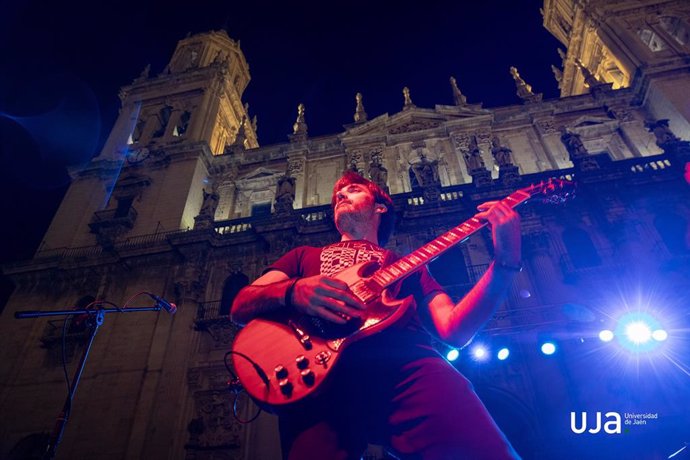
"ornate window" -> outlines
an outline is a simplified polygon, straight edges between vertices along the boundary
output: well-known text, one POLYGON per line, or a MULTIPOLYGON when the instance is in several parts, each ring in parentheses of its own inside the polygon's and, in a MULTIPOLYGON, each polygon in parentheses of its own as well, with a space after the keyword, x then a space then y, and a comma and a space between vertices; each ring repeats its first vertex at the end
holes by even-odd
POLYGON ((690 26, 683 20, 677 17, 664 17, 660 19, 660 24, 665 31, 681 45, 687 45, 690 39, 690 26))
POLYGON ((653 52, 658 52, 663 50, 667 48, 666 43, 655 33, 651 30, 646 28, 638 30, 638 35, 645 45, 653 52))
POLYGON ((253 204, 251 208, 251 216, 254 217, 267 216, 271 215, 271 203, 269 202, 263 203, 253 204))

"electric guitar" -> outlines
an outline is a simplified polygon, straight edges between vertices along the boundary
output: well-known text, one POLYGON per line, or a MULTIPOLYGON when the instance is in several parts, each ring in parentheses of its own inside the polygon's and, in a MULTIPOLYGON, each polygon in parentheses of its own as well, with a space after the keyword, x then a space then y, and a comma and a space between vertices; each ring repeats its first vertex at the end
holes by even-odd
MULTIPOLYGON (((472 217, 463 223, 386 267, 381 267, 374 261, 357 264, 338 273, 334 277, 347 283, 351 292, 367 306, 362 319, 351 319, 343 325, 295 312, 283 312, 273 316, 253 319, 236 335, 231 353, 234 366, 241 383, 251 397, 263 407, 276 408, 297 402, 319 390, 349 344, 383 330, 403 318, 414 303, 412 296, 402 299, 394 299, 388 288, 424 266, 455 245, 464 241, 487 224, 476 217, 472 217)), ((540 194, 548 202, 560 203, 572 195, 573 183, 559 179, 550 180, 521 189, 504 198, 502 202, 513 208, 540 194)))

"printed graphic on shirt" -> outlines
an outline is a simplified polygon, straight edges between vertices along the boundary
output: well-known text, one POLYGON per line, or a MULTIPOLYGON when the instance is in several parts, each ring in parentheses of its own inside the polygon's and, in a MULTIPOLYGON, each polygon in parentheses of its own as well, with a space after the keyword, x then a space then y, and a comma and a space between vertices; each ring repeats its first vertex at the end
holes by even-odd
POLYGON ((332 276, 349 267, 356 264, 367 261, 376 261, 383 265, 385 257, 385 251, 374 248, 371 244, 359 241, 346 241, 333 244, 322 249, 320 257, 321 264, 320 269, 321 274, 327 276, 332 276))

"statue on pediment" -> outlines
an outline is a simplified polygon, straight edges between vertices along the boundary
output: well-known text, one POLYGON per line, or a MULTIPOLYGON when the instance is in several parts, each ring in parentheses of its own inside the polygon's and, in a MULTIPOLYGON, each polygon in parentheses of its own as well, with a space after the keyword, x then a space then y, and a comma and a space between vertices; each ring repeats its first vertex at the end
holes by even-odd
POLYGON ((275 201, 274 207, 277 213, 287 212, 292 210, 295 197, 296 185, 296 178, 287 175, 283 175, 278 180, 276 188, 275 201))
POLYGON ((579 134, 567 130, 562 134, 561 139, 567 150, 568 150, 571 161, 575 159, 579 159, 584 157, 588 155, 589 153, 583 143, 579 134))
POLYGON ((470 172, 478 170, 485 170, 485 164, 481 155, 481 151, 478 145, 477 141, 476 136, 471 136, 468 148, 468 150, 464 155, 468 170, 470 172))
POLYGON ((497 136, 493 136, 492 141, 492 147, 491 151, 496 161, 496 163, 499 167, 504 166, 513 165, 511 157, 512 150, 505 146, 501 144, 500 140, 497 136))
POLYGON ((382 164, 379 156, 374 156, 369 166, 369 174, 370 180, 376 184, 383 189, 387 190, 388 171, 382 164))
POLYGON ((419 185, 423 187, 426 187, 440 184, 438 172, 438 160, 429 161, 424 153, 420 153, 420 161, 411 165, 411 168, 419 185))

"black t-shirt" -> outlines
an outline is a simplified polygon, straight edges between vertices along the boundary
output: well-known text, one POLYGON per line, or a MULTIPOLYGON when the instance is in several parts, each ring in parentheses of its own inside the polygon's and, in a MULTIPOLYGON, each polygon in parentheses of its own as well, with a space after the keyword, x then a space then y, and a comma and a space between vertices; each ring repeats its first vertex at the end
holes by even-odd
MULTIPOLYGON (((375 261, 385 267, 399 259, 396 254, 364 240, 354 240, 335 243, 321 248, 301 246, 290 251, 265 270, 279 270, 291 278, 321 275, 332 276, 349 267, 362 262, 375 261)), ((405 353, 409 358, 418 357, 420 351, 424 356, 433 351, 430 345, 430 336, 422 325, 418 310, 414 312, 404 324, 395 324, 385 330, 362 341, 368 347, 383 346, 389 354, 393 349, 400 350, 401 357, 405 353)), ((433 279, 426 266, 405 278, 398 286, 394 286, 390 289, 393 293, 397 292, 396 298, 400 299, 412 295, 417 306, 423 305, 424 299, 435 292, 443 292, 442 287, 433 279)))

